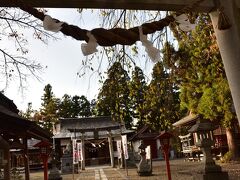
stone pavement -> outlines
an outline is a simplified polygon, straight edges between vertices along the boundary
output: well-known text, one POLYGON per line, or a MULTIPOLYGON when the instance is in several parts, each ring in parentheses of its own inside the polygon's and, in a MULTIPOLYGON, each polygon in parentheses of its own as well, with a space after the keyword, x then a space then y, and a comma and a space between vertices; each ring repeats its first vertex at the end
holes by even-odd
MULTIPOLYGON (((82 171, 78 174, 74 174, 74 177, 72 174, 62 175, 63 180, 167 180, 167 177, 165 167, 165 161, 153 161, 153 175, 151 176, 142 177, 138 176, 136 168, 131 168, 126 171, 125 169, 112 168, 108 166, 87 167, 86 170, 82 171)), ((183 159, 178 159, 176 160, 171 160, 170 163, 171 168, 172 180, 192 180, 192 174, 196 172, 201 170, 202 166, 202 162, 184 162, 183 159)), ((232 163, 230 164, 221 164, 223 170, 227 170, 229 172, 230 180, 240 180, 240 163, 232 163)), ((43 180, 43 172, 38 172, 34 173, 31 173, 30 178, 32 180, 43 180)))

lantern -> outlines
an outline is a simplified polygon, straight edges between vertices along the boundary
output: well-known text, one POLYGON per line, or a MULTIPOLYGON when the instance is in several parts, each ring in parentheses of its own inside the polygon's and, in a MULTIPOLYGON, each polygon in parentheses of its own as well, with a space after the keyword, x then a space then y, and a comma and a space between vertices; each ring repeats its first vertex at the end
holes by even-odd
POLYGON ((148 162, 146 160, 146 154, 145 150, 147 146, 145 145, 143 141, 142 140, 140 145, 141 146, 139 146, 141 159, 138 165, 138 169, 137 171, 140 176, 150 176, 152 173, 152 168, 150 164, 148 164, 148 162))
POLYGON ((40 147, 40 152, 42 156, 44 156, 48 154, 48 148, 46 147, 40 147))
POLYGON ((201 120, 203 121, 198 121, 195 125, 190 128, 189 132, 192 133, 196 134, 195 137, 196 145, 200 147, 203 146, 205 146, 207 144, 211 147, 214 143, 213 134, 213 130, 217 128, 209 121, 205 121, 201 120))
MULTIPOLYGON (((196 133, 196 146, 200 147, 200 148, 203 153, 204 163, 204 167, 203 174, 199 176, 203 176, 203 179, 213 179, 224 180, 228 180, 228 173, 221 170, 221 166, 215 164, 215 162, 212 157, 211 151, 211 147, 212 147, 214 143, 213 134, 213 130, 216 129, 214 125, 209 121, 204 120, 200 120, 202 121, 199 121, 194 125, 192 127, 189 131, 191 133, 196 133)), ((195 177, 198 179, 201 177, 195 177)), ((198 176, 198 175, 199 174, 195 175, 198 176)))
POLYGON ((170 133, 166 131, 162 131, 159 136, 156 137, 160 139, 160 141, 161 147, 164 152, 169 153, 170 145, 170 139, 173 135, 170 133))

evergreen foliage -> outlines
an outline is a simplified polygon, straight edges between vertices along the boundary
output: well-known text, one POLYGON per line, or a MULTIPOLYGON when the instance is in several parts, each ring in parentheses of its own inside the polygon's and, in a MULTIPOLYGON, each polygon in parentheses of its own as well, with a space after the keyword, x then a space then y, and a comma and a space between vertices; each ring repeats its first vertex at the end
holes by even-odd
POLYGON ((111 115, 114 121, 120 122, 121 123, 125 123, 125 124, 127 128, 131 128, 132 119, 129 104, 130 104, 129 93, 129 81, 130 79, 128 75, 127 71, 125 71, 120 62, 115 62, 109 69, 107 73, 107 79, 105 80, 98 96, 97 103, 97 107, 98 115, 111 115))
POLYGON ((52 125, 57 121, 58 117, 57 110, 58 112, 58 104, 59 100, 56 98, 55 97, 52 90, 52 86, 49 84, 47 84, 44 89, 44 93, 42 97, 42 107, 40 110, 41 118, 43 119, 39 120, 39 122, 41 125, 42 126, 50 131, 52 131, 52 125))
POLYGON ((180 99, 182 108, 194 113, 202 115, 203 118, 213 121, 218 124, 220 124, 226 128, 226 132, 229 149, 233 155, 233 159, 238 159, 238 151, 234 138, 234 125, 236 122, 236 115, 233 106, 233 102, 225 73, 224 68, 210 19, 209 15, 202 14, 196 18, 197 24, 196 29, 190 33, 184 33, 173 28, 176 37, 177 37, 179 44, 179 49, 175 56, 175 58, 179 60, 179 64, 180 74, 178 74, 181 79, 181 90, 180 99))
POLYGON ((88 117, 92 115, 91 109, 91 105, 90 103, 85 96, 83 96, 83 95, 79 97, 79 105, 80 109, 79 114, 80 117, 88 117))
POLYGON ((151 128, 159 131, 164 130, 170 129, 173 122, 179 120, 179 102, 177 89, 174 89, 175 87, 169 70, 165 68, 164 67, 162 62, 157 62, 153 68, 152 77, 152 79, 148 87, 146 95, 145 108, 147 109, 146 120, 146 124, 148 124, 151 128))
POLYGON ((230 91, 226 77, 222 61, 210 19, 208 15, 200 15, 197 19, 198 23, 195 30, 188 34, 182 33, 179 30, 177 38, 182 37, 179 39, 179 49, 175 58, 177 57, 179 61, 179 67, 181 70, 180 79, 181 77, 181 95, 180 93, 181 107, 185 108, 194 113, 202 114, 204 118, 212 120, 220 120, 220 123, 226 127, 232 127, 232 123, 236 117, 235 112, 232 111, 233 103, 230 91))
POLYGON ((73 118, 84 117, 88 117, 92 115, 91 110, 90 103, 85 96, 78 96, 76 95, 72 97, 69 95, 65 94, 62 98, 59 107, 59 116, 65 118, 73 118))
POLYGON ((65 93, 61 99, 61 101, 59 107, 59 116, 63 118, 68 118, 72 117, 72 99, 70 95, 66 94, 65 93))
POLYGON ((144 74, 141 68, 137 66, 136 66, 133 72, 132 71, 132 76, 129 88, 130 88, 130 94, 129 94, 131 101, 132 111, 132 115, 135 120, 137 120, 137 125, 136 125, 138 129, 142 127, 144 124, 145 118, 145 114, 146 110, 144 108, 145 96, 147 88, 147 86, 144 74))

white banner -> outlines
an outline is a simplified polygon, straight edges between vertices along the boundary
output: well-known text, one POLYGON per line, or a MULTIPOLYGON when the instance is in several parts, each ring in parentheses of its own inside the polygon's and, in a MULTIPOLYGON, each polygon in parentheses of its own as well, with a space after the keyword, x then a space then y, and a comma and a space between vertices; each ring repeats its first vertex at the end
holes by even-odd
POLYGON ((120 160, 122 152, 121 147, 121 141, 119 139, 117 142, 117 147, 118 157, 120 160))
POLYGON ((151 150, 150 145, 145 148, 146 155, 146 159, 151 159, 151 150))
POLYGON ((76 139, 72 139, 72 148, 73 152, 72 150, 73 154, 73 164, 77 164, 78 162, 78 155, 77 144, 77 140, 76 139))
POLYGON ((82 161, 82 144, 81 143, 77 143, 78 159, 78 161, 82 161))
POLYGON ((128 153, 127 140, 127 136, 126 135, 122 135, 122 139, 123 151, 125 159, 128 159, 129 158, 128 153))

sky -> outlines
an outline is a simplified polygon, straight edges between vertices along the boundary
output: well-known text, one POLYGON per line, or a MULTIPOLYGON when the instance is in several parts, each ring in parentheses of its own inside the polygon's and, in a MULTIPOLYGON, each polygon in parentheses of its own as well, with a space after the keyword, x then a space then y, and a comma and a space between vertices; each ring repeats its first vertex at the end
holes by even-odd
MULTIPOLYGON (((64 94, 75 95, 85 95, 90 100, 97 97, 96 96, 98 92, 99 85, 97 76, 93 76, 90 80, 89 74, 81 78, 77 77, 77 73, 81 67, 81 60, 87 58, 82 54, 81 47, 81 41, 77 41, 70 37, 65 37, 59 33, 54 35, 58 35, 61 39, 56 41, 49 39, 48 43, 47 45, 39 41, 40 40, 29 39, 29 50, 28 57, 37 61, 41 63, 44 68, 42 73, 40 74, 41 82, 34 78, 29 78, 27 88, 22 93, 16 83, 11 83, 7 89, 5 90, 5 94, 8 98, 12 99, 17 106, 21 110, 26 110, 28 102, 32 102, 33 108, 38 109, 41 105, 41 97, 43 94, 43 89, 48 83, 51 84, 53 91, 56 97, 61 98, 64 94)), ((80 18, 79 14, 76 9, 50 9, 48 14, 56 18, 69 24, 73 24, 78 25, 86 29, 91 29, 99 25, 97 18, 91 18, 91 16, 85 15, 84 17, 80 18)))
MULTIPOLYGON (((19 90, 17 83, 12 82, 4 93, 10 99, 12 99, 19 109, 25 111, 29 102, 32 102, 33 109, 38 110, 41 106, 41 98, 44 92, 43 89, 47 84, 51 84, 54 95, 58 98, 61 98, 64 94, 75 95, 85 95, 90 100, 96 98, 100 87, 98 76, 96 75, 91 76, 90 73, 80 78, 77 75, 81 67, 82 60, 88 58, 82 55, 81 47, 82 41, 78 41, 70 37, 66 37, 60 32, 56 35, 62 39, 55 41, 50 39, 47 45, 30 37, 29 42, 29 50, 28 57, 41 63, 44 68, 43 71, 40 75, 42 81, 39 81, 34 78, 28 78, 27 85, 23 92, 19 90)), ((99 18, 90 13, 84 13, 81 18, 76 9, 50 9, 47 14, 54 18, 64 21, 70 24, 78 25, 79 27, 90 30, 99 26, 99 18)), ((151 62, 149 67, 145 66, 148 72, 152 67, 151 62)), ((97 59, 92 60, 97 62, 97 59)))

